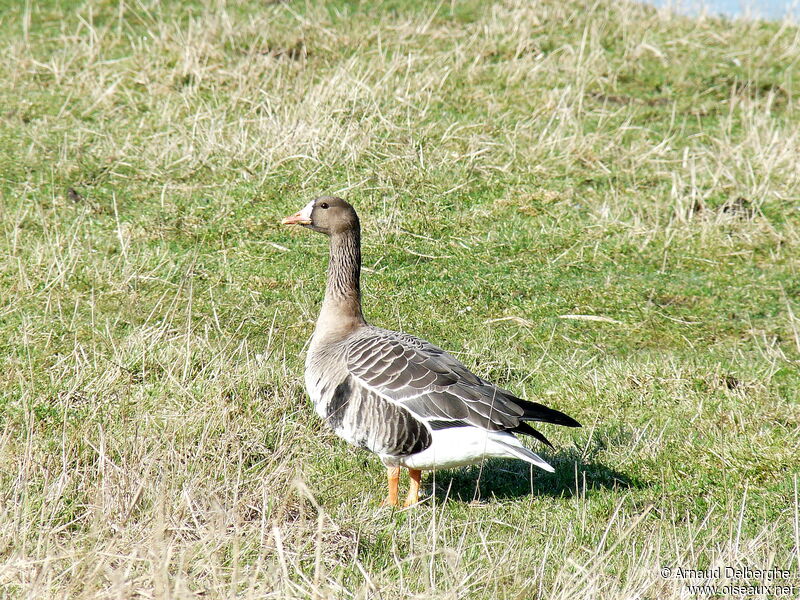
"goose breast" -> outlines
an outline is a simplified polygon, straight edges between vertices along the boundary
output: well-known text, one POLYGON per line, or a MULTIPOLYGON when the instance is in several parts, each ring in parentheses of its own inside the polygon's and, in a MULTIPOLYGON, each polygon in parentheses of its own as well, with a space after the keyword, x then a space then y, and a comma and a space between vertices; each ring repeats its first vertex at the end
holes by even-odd
POLYGON ((386 462, 391 457, 400 457, 422 452, 431 445, 432 437, 429 428, 406 408, 398 405, 365 385, 347 370, 343 355, 347 352, 350 340, 345 340, 339 343, 320 347, 308 353, 305 376, 307 388, 316 411, 328 424, 338 436, 353 444, 369 450, 379 455, 386 462))

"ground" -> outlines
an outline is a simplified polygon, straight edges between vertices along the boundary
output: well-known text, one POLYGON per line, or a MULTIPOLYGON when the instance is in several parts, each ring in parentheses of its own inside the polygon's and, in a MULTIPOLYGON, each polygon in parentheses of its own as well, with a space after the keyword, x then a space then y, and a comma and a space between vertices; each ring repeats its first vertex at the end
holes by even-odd
POLYGON ((800 359, 800 72, 800 30, 789 24, 687 18, 624 1, 307 3, 297 2, 47 2, 6 3, 0 14, 0 342, 0 590, 12 598, 692 598, 692 583, 719 585, 719 597, 752 597, 722 585, 767 584, 766 575, 694 576, 679 569, 787 569, 773 584, 800 585, 798 474, 800 359), (303 352, 322 296, 327 251, 324 237, 278 224, 316 195, 340 194, 357 206, 363 225, 365 313, 373 324, 413 333, 451 351, 477 373, 529 399, 542 401, 579 419, 583 429, 541 427, 556 449, 539 448, 557 470, 551 475, 508 460, 425 475, 423 504, 405 511, 381 507, 385 473, 376 458, 337 439, 314 414, 302 387, 303 352))

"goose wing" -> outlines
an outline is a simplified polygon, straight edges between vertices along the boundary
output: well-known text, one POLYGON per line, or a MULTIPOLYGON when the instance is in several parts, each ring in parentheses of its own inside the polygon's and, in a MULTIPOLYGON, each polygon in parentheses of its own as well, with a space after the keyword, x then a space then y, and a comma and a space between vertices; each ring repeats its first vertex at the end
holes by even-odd
POLYGON ((490 431, 510 431, 530 434, 548 444, 544 437, 525 422, 539 421, 579 427, 577 421, 558 411, 518 398, 509 392, 475 375, 450 354, 430 343, 410 335, 375 328, 371 328, 348 344, 346 355, 347 371, 360 383, 381 396, 405 408, 417 417, 427 422, 432 429, 471 426, 490 431))

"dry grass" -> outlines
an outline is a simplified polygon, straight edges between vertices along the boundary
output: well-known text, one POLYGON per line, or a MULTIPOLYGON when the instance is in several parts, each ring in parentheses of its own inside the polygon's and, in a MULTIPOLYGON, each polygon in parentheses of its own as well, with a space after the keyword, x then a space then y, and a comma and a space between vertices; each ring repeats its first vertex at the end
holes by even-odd
POLYGON ((5 596, 24 598, 688 598, 687 581, 659 575, 663 566, 783 568, 799 586, 798 455, 800 336, 798 28, 784 24, 684 19, 632 3, 547 2, 384 5, 275 3, 26 3, 0 15, 0 118, 1 336, 5 367, 0 374, 0 588, 5 596), (553 431, 555 475, 532 474, 522 465, 498 462, 427 478, 428 501, 407 512, 379 508, 382 470, 376 460, 336 440, 313 415, 301 386, 302 353, 321 294, 324 252, 320 238, 281 231, 275 222, 314 195, 339 192, 356 202, 365 222, 367 312, 377 324, 417 333, 452 350, 481 374, 574 415, 586 425, 581 431, 553 431))

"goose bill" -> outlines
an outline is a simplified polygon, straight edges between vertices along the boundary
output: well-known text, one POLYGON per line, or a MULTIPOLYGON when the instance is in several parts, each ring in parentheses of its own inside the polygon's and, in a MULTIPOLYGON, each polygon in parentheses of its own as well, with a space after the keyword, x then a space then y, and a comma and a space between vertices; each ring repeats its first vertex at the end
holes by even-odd
POLYGON ((294 214, 283 219, 281 223, 285 225, 310 225, 312 222, 311 217, 311 213, 313 209, 313 202, 311 202, 301 210, 294 214))
POLYGON ((307 225, 311 224, 311 220, 303 216, 302 211, 292 215, 284 218, 281 223, 285 225, 307 225))

